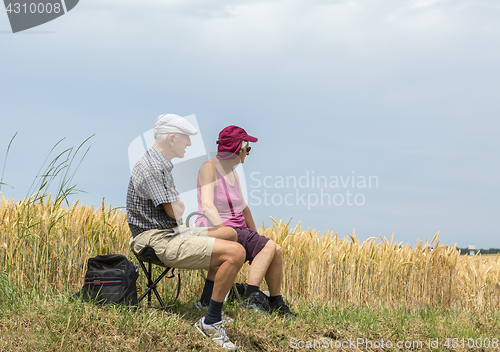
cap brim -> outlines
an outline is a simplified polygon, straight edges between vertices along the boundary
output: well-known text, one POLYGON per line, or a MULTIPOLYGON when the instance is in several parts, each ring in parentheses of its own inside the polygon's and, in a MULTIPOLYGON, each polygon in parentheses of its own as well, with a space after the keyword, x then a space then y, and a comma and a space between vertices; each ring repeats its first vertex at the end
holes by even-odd
POLYGON ((243 139, 245 140, 249 142, 250 142, 254 143, 258 141, 258 138, 248 135, 245 135, 247 136, 243 139))
POLYGON ((198 132, 198 130, 194 129, 195 130, 191 129, 184 129, 182 130, 184 134, 189 135, 196 135, 198 132))

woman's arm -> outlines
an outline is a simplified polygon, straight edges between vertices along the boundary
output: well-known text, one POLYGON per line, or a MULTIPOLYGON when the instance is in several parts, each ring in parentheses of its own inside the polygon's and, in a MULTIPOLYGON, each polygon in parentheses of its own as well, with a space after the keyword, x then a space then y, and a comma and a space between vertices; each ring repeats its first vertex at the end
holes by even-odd
POLYGON ((215 186, 216 182, 212 172, 211 172, 209 163, 206 163, 201 166, 198 177, 200 182, 202 203, 202 208, 204 213, 208 218, 214 227, 220 226, 224 226, 221 218, 214 203, 214 194, 215 186))
MULTIPOLYGON (((257 229, 250 209, 243 198, 242 201, 242 213, 245 219, 246 224, 248 228, 256 232, 257 232, 257 229)), ((243 191, 242 193, 240 181, 237 172, 233 172, 236 176, 241 195, 243 196, 243 191)))
POLYGON ((256 232, 257 232, 257 229, 251 212, 249 207, 247 205, 243 210, 242 212, 245 219, 246 224, 248 228, 256 232))

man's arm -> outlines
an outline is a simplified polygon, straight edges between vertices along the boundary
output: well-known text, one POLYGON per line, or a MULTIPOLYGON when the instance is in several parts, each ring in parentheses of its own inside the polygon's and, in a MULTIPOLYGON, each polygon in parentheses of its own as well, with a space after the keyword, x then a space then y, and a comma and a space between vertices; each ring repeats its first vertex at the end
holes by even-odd
POLYGON ((145 192, 147 197, 152 200, 155 207, 162 205, 164 210, 170 218, 177 220, 181 219, 185 209, 184 202, 179 198, 179 194, 175 189, 171 175, 165 170, 158 168, 152 168, 150 169, 144 170, 143 184, 141 185, 145 192))
POLYGON ((164 209, 169 217, 170 217, 177 220, 181 219, 183 214, 185 210, 185 206, 183 201, 179 199, 180 200, 173 203, 162 203, 164 209))

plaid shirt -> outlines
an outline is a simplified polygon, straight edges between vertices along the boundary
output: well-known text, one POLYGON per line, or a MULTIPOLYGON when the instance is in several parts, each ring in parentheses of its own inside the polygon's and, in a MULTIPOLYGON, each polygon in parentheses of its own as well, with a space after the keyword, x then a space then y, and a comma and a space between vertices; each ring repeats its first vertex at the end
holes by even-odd
POLYGON ((145 154, 135 165, 133 169, 128 188, 127 197, 127 220, 133 237, 144 231, 152 229, 169 229, 178 226, 177 221, 169 216, 164 209, 162 203, 174 203, 180 199, 176 190, 171 172, 173 168, 173 164, 165 158, 154 145, 145 154))

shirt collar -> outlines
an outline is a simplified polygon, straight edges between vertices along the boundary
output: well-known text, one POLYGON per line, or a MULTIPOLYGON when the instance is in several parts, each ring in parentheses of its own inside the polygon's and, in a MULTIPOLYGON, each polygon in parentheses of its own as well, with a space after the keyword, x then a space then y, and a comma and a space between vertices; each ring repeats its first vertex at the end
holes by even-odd
POLYGON ((171 161, 167 160, 161 153, 156 146, 157 145, 153 145, 153 147, 149 150, 151 150, 151 154, 154 159, 155 159, 170 172, 173 168, 174 166, 171 161))

